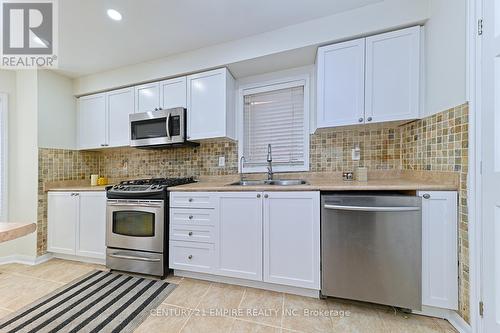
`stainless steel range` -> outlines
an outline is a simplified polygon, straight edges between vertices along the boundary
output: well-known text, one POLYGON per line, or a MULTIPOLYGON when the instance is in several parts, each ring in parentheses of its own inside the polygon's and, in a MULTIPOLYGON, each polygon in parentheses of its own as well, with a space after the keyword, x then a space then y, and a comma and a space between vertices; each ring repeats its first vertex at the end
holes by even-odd
POLYGON ((153 178, 128 181, 124 181, 119 184, 108 188, 107 195, 106 242, 106 266, 110 269, 133 272, 164 277, 168 272, 168 234, 169 230, 168 211, 168 188, 170 187, 194 182, 193 178, 153 178))

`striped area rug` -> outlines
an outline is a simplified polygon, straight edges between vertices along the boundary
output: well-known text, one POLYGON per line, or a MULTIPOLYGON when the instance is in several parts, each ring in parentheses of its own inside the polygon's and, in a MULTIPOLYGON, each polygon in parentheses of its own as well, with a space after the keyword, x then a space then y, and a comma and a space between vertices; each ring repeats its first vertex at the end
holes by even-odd
POLYGON ((143 322, 149 314, 151 309, 156 308, 176 286, 162 281, 154 280, 109 272, 99 271, 93 271, 31 304, 4 318, 0 322, 0 332, 114 332, 131 332, 143 322))

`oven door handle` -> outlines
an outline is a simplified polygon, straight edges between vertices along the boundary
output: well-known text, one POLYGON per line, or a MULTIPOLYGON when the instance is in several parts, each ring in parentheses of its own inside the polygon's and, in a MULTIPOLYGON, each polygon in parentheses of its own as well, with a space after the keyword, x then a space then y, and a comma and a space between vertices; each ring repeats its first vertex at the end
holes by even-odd
POLYGON ((119 207, 119 206, 126 207, 140 207, 157 208, 161 208, 162 206, 162 204, 161 203, 157 204, 137 203, 107 203, 108 206, 119 207))
POLYGON ((158 262, 161 260, 157 258, 138 257, 134 256, 122 255, 115 253, 109 254, 110 258, 111 257, 120 259, 133 260, 149 262, 158 262))
POLYGON ((171 113, 168 113, 166 119, 167 117, 166 122, 166 130, 167 136, 170 140, 171 139, 170 130, 170 123, 171 113))
POLYGON ((415 211, 419 211, 421 207, 411 207, 413 206, 405 207, 404 206, 398 207, 384 207, 362 206, 353 206, 335 205, 331 205, 325 204, 324 207, 326 209, 333 210, 354 211, 377 212, 396 212, 415 211))

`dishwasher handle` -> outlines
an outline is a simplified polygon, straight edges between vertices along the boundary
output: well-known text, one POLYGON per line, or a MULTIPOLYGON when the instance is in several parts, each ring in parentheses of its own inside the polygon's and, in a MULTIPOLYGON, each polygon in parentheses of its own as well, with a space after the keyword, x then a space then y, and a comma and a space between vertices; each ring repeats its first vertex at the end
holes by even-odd
POLYGON ((331 205, 325 204, 323 208, 331 210, 353 211, 376 212, 397 212, 416 211, 420 211, 421 208, 416 206, 389 207, 363 206, 357 206, 335 205, 331 205))

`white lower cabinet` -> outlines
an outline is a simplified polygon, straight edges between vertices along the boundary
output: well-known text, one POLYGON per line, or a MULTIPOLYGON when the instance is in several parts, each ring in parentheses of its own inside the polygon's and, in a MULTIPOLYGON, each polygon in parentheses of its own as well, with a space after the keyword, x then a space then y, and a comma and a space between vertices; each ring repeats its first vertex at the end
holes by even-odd
POLYGON ((105 240, 106 198, 104 190, 103 192, 48 192, 48 251, 55 253, 81 256, 90 258, 105 259, 105 240))
POLYGON ((204 192, 185 193, 171 192, 170 197, 170 268, 174 269, 212 274, 221 276, 273 283, 290 286, 318 290, 320 286, 320 213, 319 192, 204 192))
POLYGON ((312 289, 320 289, 320 201, 319 192, 265 192, 264 198, 264 281, 279 284, 312 289))
POLYGON ((218 261, 217 270, 218 274, 226 276, 261 281, 262 275, 262 194, 253 192, 230 192, 228 193, 219 193, 219 228, 218 261))
POLYGON ((417 193, 422 199, 422 304, 426 306, 430 306, 454 310, 458 310, 458 257, 457 244, 458 240, 457 221, 457 192, 451 191, 430 191, 417 193))

